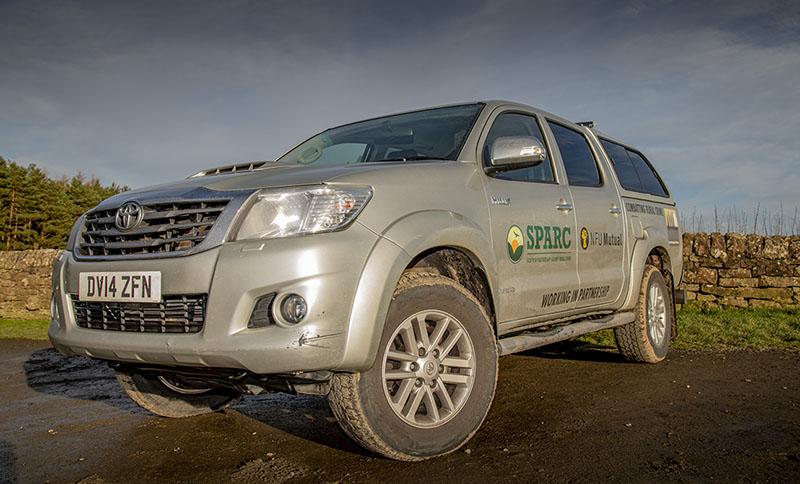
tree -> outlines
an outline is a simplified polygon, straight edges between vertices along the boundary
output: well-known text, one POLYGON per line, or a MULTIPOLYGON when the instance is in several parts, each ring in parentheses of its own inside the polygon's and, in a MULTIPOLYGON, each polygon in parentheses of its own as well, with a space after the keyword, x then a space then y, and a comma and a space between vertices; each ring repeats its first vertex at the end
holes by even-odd
POLYGON ((23 167, 0 156, 0 249, 15 250, 64 247, 74 222, 81 214, 97 205, 104 199, 128 189, 117 185, 103 186, 97 178, 91 176, 88 180, 80 172, 71 179, 53 180, 48 177, 45 172, 33 164, 23 167))

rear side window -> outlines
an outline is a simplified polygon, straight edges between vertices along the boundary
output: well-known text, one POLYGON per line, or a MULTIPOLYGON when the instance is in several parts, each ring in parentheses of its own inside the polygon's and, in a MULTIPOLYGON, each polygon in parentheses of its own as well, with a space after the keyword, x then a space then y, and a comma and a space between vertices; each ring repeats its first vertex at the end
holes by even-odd
POLYGON ((627 153, 627 150, 622 146, 601 139, 601 143, 611 159, 618 178, 622 186, 627 189, 641 191, 642 189, 642 183, 627 153))
POLYGON ((642 155, 613 142, 601 138, 601 143, 611 159, 621 185, 626 189, 663 196, 668 196, 665 188, 656 172, 642 155))
POLYGON ((588 140, 580 133, 564 126, 552 122, 548 122, 557 144, 565 167, 569 184, 576 186, 601 186, 601 181, 594 156, 589 146, 588 140))
POLYGON ((667 194, 665 189, 654 170, 642 156, 635 152, 628 150, 628 154, 632 161, 642 182, 642 186, 644 191, 649 193, 666 196, 667 194))

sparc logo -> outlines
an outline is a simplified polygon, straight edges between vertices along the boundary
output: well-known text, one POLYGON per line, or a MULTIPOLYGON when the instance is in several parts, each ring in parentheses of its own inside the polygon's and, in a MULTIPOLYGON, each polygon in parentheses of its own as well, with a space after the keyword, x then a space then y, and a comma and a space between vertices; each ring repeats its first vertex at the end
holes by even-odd
POLYGON ((582 249, 587 249, 589 244, 589 235, 588 231, 585 227, 581 229, 580 236, 580 240, 582 249))
POLYGON ((517 225, 512 225, 509 229, 507 235, 507 251, 510 261, 516 264, 521 260, 524 250, 524 241, 522 231, 517 225))

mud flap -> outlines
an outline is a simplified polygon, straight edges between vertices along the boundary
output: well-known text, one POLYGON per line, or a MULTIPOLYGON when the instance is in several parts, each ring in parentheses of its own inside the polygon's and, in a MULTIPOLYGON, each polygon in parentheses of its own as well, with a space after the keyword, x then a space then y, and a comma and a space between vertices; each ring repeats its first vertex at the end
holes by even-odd
POLYGON ((671 333, 671 340, 673 340, 677 337, 678 333, 677 317, 676 304, 686 304, 687 296, 686 290, 680 290, 674 289, 672 295, 672 309, 673 313, 671 333))

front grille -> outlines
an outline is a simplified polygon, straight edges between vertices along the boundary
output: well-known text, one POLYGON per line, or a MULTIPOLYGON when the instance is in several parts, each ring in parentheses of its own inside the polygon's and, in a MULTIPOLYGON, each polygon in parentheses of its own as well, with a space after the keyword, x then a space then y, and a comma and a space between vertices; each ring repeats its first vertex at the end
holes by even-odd
POLYGON ((140 223, 134 229, 123 231, 117 228, 115 224, 117 209, 100 210, 87 214, 78 245, 78 254, 84 256, 117 256, 180 252, 192 249, 203 241, 219 216, 228 204, 228 200, 198 201, 159 203, 141 205, 144 214, 140 223))
POLYGON ((83 302, 79 300, 77 295, 71 295, 76 323, 81 327, 102 330, 128 332, 161 333, 197 333, 203 329, 206 311, 207 295, 194 295, 163 296, 163 302, 153 303, 83 302))

